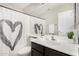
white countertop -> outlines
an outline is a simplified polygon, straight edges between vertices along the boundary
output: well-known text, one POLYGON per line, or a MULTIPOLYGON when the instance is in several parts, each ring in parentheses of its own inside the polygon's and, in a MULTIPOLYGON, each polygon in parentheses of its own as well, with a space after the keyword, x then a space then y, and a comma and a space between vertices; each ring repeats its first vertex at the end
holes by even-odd
POLYGON ((40 44, 49 48, 54 49, 67 54, 74 56, 78 56, 78 45, 76 44, 71 44, 61 43, 54 41, 50 40, 46 40, 39 38, 37 39, 32 39, 31 42, 34 42, 40 44))

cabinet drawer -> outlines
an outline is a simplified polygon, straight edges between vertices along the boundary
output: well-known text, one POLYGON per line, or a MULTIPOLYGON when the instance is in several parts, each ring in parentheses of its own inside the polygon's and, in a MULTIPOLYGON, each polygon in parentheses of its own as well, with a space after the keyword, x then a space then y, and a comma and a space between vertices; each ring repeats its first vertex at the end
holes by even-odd
POLYGON ((31 51, 31 56, 43 56, 43 54, 38 52, 39 51, 37 51, 33 49, 31 51))
POLYGON ((68 56, 70 55, 57 51, 53 49, 47 48, 45 48, 45 55, 48 56, 68 56))
POLYGON ((36 43, 32 42, 31 45, 33 49, 37 50, 42 53, 43 53, 43 49, 44 47, 36 43))

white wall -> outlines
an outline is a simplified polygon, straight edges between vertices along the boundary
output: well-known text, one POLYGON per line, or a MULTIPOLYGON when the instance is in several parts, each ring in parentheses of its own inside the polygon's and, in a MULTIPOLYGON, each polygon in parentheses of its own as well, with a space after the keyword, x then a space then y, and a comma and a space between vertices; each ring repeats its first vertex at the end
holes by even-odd
POLYGON ((79 32, 79 3, 76 3, 76 23, 77 29, 79 32))
POLYGON ((79 35, 79 3, 76 3, 76 28, 77 32, 76 30, 77 34, 77 39, 79 45, 79 37, 78 39, 79 35))

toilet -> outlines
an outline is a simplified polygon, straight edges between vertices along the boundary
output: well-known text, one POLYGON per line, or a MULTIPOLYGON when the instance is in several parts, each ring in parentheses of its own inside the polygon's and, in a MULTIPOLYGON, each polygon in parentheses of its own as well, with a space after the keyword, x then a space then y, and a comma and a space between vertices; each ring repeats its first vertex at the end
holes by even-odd
POLYGON ((31 56, 31 47, 29 46, 27 47, 25 47, 20 50, 17 52, 17 56, 31 56))

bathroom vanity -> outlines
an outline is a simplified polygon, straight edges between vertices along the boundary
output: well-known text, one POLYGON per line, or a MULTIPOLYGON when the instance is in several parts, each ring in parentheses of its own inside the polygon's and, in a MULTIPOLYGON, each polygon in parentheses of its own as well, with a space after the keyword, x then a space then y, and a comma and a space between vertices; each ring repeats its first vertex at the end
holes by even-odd
POLYGON ((32 46, 31 55, 34 56, 71 56, 69 54, 63 53, 54 49, 49 48, 39 44, 32 42, 32 46))
POLYGON ((73 56, 78 55, 77 45, 73 44, 66 44, 68 45, 64 44, 63 44, 52 41, 40 39, 33 39, 35 40, 31 40, 31 47, 32 45, 31 50, 31 55, 34 56, 73 56))

